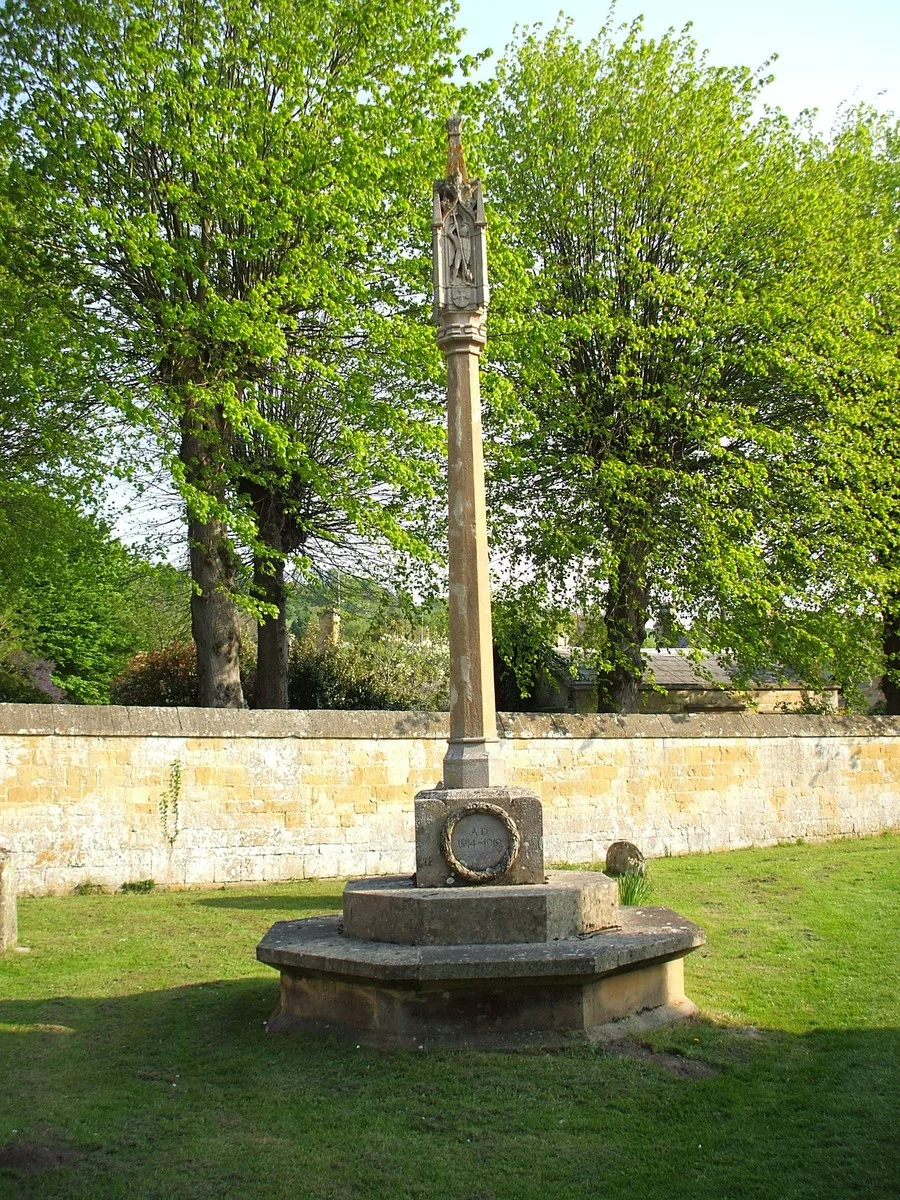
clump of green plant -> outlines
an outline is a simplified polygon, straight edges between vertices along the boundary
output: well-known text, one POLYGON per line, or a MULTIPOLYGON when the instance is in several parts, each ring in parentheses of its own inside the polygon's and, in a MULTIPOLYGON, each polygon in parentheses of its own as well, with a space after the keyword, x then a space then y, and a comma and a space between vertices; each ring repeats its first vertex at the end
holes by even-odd
POLYGON ((154 891, 156 885, 154 879, 143 879, 145 880, 130 881, 123 883, 119 889, 121 893, 128 894, 146 894, 154 891))
POLYGON ((109 890, 105 885, 90 881, 84 881, 74 887, 73 893, 78 896, 107 895, 109 890))
POLYGON ((645 864, 642 872, 628 871, 616 877, 619 891, 619 902, 625 906, 633 906, 647 904, 652 896, 653 889, 649 871, 645 864))
POLYGON ((159 812, 163 835, 172 847, 180 830, 180 800, 182 781, 182 764, 180 760, 175 760, 171 763, 169 785, 161 795, 159 803, 159 812))

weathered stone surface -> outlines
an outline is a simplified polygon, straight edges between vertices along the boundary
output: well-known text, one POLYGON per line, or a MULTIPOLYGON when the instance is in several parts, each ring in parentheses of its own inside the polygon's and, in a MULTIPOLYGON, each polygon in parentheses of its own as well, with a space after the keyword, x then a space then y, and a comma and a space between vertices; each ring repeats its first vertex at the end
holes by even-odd
MULTIPOLYGON (((418 887, 464 886, 472 882, 446 855, 443 834, 446 825, 461 810, 484 806, 486 817, 494 807, 508 815, 518 834, 518 851, 509 868, 489 882, 497 885, 544 883, 543 831, 541 803, 533 792, 522 788, 484 788, 422 791, 415 798, 416 883, 418 887)), ((489 821, 468 822, 469 830, 479 835, 452 840, 454 851, 468 856, 473 864, 489 860, 490 852, 479 846, 463 846, 463 842, 499 842, 495 852, 499 857, 510 844, 496 817, 489 821)))
POLYGON ((673 1019, 693 1011, 685 997, 681 958, 704 941, 701 929, 666 909, 622 909, 622 929, 554 943, 456 947, 404 947, 340 936, 337 917, 282 923, 272 927, 257 949, 257 958, 281 971, 281 1001, 269 1024, 270 1031, 329 1030, 382 1046, 461 1045, 481 1046, 554 1045, 591 1036, 593 1031, 609 1036, 609 1024, 647 1009, 673 1019))
MULTIPOLYGON (((1 703, 0 708, 0 736, 40 736, 158 738, 178 736, 197 738, 352 740, 361 738, 447 740, 450 724, 449 713, 325 710, 240 710, 1 703)), ((839 716, 755 714, 598 714, 504 713, 497 713, 497 733, 502 740, 657 739, 828 739, 859 738, 900 739, 900 717, 839 716)))
POLYGON ((343 893, 343 929, 345 937, 419 945, 494 944, 549 941, 570 938, 618 925, 619 916, 617 884, 598 872, 555 872, 548 875, 546 884, 515 887, 486 885, 467 889, 415 887, 412 880, 403 876, 349 881, 343 893))
POLYGON ((0 953, 16 948, 17 942, 17 900, 13 854, 8 850, 0 847, 0 953))
POLYGON ((479 356, 486 340, 485 323, 489 296, 483 197, 480 181, 468 177, 460 135, 460 118, 449 119, 447 177, 434 183, 432 228, 433 245, 434 316, 438 325, 438 344, 444 355, 447 367, 449 634, 450 660, 450 740, 443 764, 443 787, 461 789, 495 787, 505 784, 505 761, 498 752, 494 689, 490 594, 479 373, 479 356))
POLYGON ((643 875, 646 869, 644 857, 639 848, 632 842, 621 840, 612 843, 607 850, 605 865, 605 869, 608 874, 614 876, 628 873, 633 874, 643 875))
POLYGON ((257 959, 279 969, 290 967, 353 978, 362 977, 395 983, 458 980, 495 980, 604 975, 652 961, 678 957, 705 943, 705 936, 698 926, 666 908, 623 907, 619 910, 621 927, 577 938, 543 943, 523 943, 456 946, 410 946, 345 937, 341 932, 341 917, 335 916, 280 922, 272 926, 257 947, 257 959))
MULTIPOLYGON (((415 870, 413 794, 440 781, 448 727, 447 714, 118 709, 0 704, 0 838, 15 854, 19 894, 65 891, 87 880, 115 888, 125 881, 153 877, 159 885, 191 886, 299 878, 411 873, 415 870), (160 829, 159 802, 176 760, 182 764, 181 831, 171 847, 160 829), (111 725, 112 711, 129 719, 111 725)), ((653 734, 644 727, 649 718, 518 716, 499 743, 513 788, 533 788, 543 803, 545 863, 603 864, 609 843, 627 836, 651 859, 663 855, 874 834, 900 825, 900 719, 781 717, 777 733, 765 717, 741 717, 730 731, 705 716, 685 723, 670 716, 655 717, 653 734)))

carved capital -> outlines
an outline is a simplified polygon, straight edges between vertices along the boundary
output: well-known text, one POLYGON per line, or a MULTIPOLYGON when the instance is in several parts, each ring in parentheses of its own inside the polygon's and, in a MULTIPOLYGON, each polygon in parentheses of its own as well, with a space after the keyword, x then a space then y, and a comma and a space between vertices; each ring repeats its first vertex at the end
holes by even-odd
POLYGON ((437 338, 438 346, 446 353, 469 350, 479 353, 486 342, 485 314, 483 312, 441 314, 437 338))

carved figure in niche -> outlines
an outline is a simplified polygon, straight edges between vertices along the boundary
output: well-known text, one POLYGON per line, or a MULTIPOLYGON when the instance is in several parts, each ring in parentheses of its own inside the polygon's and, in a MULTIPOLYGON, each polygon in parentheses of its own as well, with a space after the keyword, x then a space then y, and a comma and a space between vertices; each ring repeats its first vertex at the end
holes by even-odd
POLYGON ((445 220, 445 230, 447 237, 448 273, 450 282, 463 281, 469 283, 475 282, 472 267, 472 232, 465 217, 460 221, 460 211, 458 203, 452 209, 445 220))

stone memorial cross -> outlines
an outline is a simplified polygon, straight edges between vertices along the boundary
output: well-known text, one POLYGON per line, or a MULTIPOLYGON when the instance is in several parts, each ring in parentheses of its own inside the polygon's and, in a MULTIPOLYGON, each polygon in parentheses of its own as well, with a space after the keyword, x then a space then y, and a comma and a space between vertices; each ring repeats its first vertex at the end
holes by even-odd
POLYGON ((485 322, 489 296, 483 199, 480 181, 467 177, 460 135, 460 117, 448 119, 448 162, 446 179, 435 181, 433 196, 433 244, 434 308, 439 346, 446 358, 448 378, 449 582, 450 695, 451 733, 444 764, 443 786, 448 789, 495 787, 503 783, 496 728, 479 374, 479 357, 486 340, 485 322))

